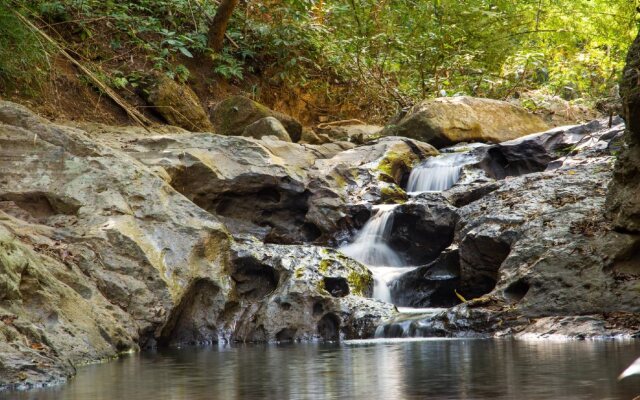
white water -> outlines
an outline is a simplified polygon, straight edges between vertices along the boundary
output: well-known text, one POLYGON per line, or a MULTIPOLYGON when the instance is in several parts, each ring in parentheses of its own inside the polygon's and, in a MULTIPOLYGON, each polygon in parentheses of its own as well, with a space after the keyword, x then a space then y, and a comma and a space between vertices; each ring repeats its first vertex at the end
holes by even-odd
POLYGON ((374 276, 374 289, 373 298, 392 303, 388 283, 401 274, 410 270, 403 266, 403 259, 393 250, 389 247, 388 242, 390 238, 393 221, 394 208, 398 205, 379 205, 374 207, 375 213, 356 236, 353 242, 341 248, 342 253, 368 266, 374 276))
POLYGON ((465 153, 450 153, 430 158, 423 164, 413 169, 410 175, 407 187, 407 192, 414 193, 441 191, 449 189, 459 180, 462 169, 465 163, 465 153))

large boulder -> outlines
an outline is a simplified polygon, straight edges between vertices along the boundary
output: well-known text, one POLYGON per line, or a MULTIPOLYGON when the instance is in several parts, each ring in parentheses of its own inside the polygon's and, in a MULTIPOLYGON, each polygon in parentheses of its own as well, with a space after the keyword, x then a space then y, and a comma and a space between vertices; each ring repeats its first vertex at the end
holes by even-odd
POLYGON ((640 232, 640 89, 640 34, 629 50, 620 89, 623 100, 623 113, 627 124, 626 145, 617 160, 616 167, 608 198, 608 209, 617 228, 628 231, 640 232))
POLYGON ((208 116, 201 104, 197 96, 189 86, 178 83, 162 74, 153 79, 151 84, 147 87, 145 92, 148 102, 153 106, 155 111, 165 119, 168 123, 185 129, 190 131, 201 132, 211 132, 213 128, 208 116))
POLYGON ((475 142, 498 143, 520 137, 532 133, 545 131, 549 128, 543 120, 523 109, 506 102, 494 100, 468 97, 454 97, 452 98, 440 98, 424 101, 416 105, 396 124, 388 126, 382 131, 382 135, 404 136, 429 143, 439 148, 462 142, 475 142))
POLYGON ((216 133, 224 135, 228 135, 241 136, 246 127, 261 119, 268 117, 272 117, 278 120, 284 126, 293 142, 298 142, 302 134, 302 125, 294 118, 285 114, 272 110, 267 107, 244 96, 233 96, 219 103, 213 110, 211 116, 215 129, 216 133))
POLYGON ((279 120, 273 117, 266 117, 255 122, 246 127, 243 132, 243 136, 259 139, 266 136, 273 136, 279 139, 287 142, 291 142, 291 139, 287 131, 279 120))

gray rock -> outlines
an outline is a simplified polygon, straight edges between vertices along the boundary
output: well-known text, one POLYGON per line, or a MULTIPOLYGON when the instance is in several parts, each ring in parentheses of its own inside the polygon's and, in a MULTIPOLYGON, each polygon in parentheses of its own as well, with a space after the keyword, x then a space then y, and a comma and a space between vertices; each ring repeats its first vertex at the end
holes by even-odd
POLYGON ((460 287, 460 262, 458 249, 454 247, 441 253, 437 259, 430 263, 403 274, 390 283, 390 289, 391 297, 397 306, 422 308, 429 307, 452 307, 460 302, 454 291, 460 287))
MULTIPOLYGON (((260 341, 356 338, 370 337, 379 321, 394 314, 392 306, 365 298, 371 291, 371 275, 363 266, 330 249, 313 246, 264 245, 245 232, 234 239, 223 222, 228 218, 213 215, 221 209, 219 197, 237 189, 237 203, 225 206, 232 210, 253 200, 282 206, 263 209, 277 214, 295 205, 298 198, 304 198, 310 169, 320 157, 329 158, 345 149, 337 144, 309 148, 277 140, 226 137, 217 135, 183 133, 161 136, 101 127, 101 135, 51 123, 14 104, 0 101, 0 334, 1 367, 0 388, 33 386, 62 381, 75 372, 73 366, 115 357, 122 352, 160 345, 230 341, 260 341), (254 199, 237 188, 254 190, 254 199)), ((287 215, 272 219, 276 231, 287 215)))
MULTIPOLYGON (((539 150, 531 156, 538 161, 543 149, 552 156, 554 149, 570 144, 573 148, 564 154, 555 156, 558 162, 542 171, 507 177, 495 182, 485 174, 468 174, 467 179, 440 195, 459 205, 453 243, 458 247, 459 265, 448 264, 448 271, 459 269, 458 282, 452 287, 469 301, 436 315, 403 317, 390 322, 384 328, 387 335, 472 336, 531 334, 544 336, 554 330, 566 337, 581 337, 578 333, 584 327, 584 337, 604 337, 614 335, 631 335, 640 330, 640 319, 637 312, 640 303, 634 291, 640 277, 638 258, 640 236, 615 231, 605 215, 606 187, 611 178, 614 157, 609 143, 618 137, 623 128, 619 125, 609 128, 600 121, 582 127, 564 128, 551 132, 520 139, 518 143, 503 143, 498 146, 520 146, 533 140, 539 150), (486 189, 469 201, 461 195, 467 187, 475 191, 479 186, 486 189), (592 315, 587 320, 575 316, 592 315)), ((436 263, 416 269, 397 281, 398 291, 415 290, 415 296, 405 295, 403 300, 424 306, 432 305, 430 295, 441 286, 424 274, 440 264, 436 263)), ((469 173, 482 166, 479 162, 466 167, 469 173)), ((510 154, 527 157, 527 152, 518 151, 510 154)), ((481 147, 477 154, 491 154, 481 147)))
POLYGON ((273 117, 265 117, 247 126, 243 131, 242 136, 251 137, 258 139, 260 139, 266 136, 273 136, 279 139, 287 142, 291 142, 291 139, 285 128, 280 121, 273 117))

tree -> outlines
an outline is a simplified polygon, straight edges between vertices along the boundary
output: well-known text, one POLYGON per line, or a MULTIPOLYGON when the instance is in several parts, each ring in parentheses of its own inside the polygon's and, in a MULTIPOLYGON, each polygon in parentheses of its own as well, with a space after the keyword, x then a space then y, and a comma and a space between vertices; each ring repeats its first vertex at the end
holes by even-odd
POLYGON ((227 27, 230 18, 239 1, 240 0, 221 0, 220 4, 212 21, 209 27, 208 38, 208 47, 218 53, 223 49, 224 40, 227 27))

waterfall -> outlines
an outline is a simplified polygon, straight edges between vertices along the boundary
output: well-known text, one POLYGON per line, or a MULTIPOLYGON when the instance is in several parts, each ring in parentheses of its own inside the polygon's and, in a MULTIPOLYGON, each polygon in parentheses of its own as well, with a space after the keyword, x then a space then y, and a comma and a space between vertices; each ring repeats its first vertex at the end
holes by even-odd
POLYGON ((407 187, 407 192, 412 193, 416 193, 434 191, 443 191, 449 189, 459 180, 462 168, 466 163, 466 155, 462 153, 449 153, 430 158, 424 163, 413 169, 410 175, 407 187))
POLYGON ((390 248, 388 244, 393 224, 394 209, 398 205, 379 205, 374 207, 375 213, 356 236, 353 242, 339 249, 348 256, 368 266, 374 276, 374 298, 391 303, 391 297, 388 283, 401 274, 408 271, 407 267, 402 267, 403 261, 400 255, 390 248))

